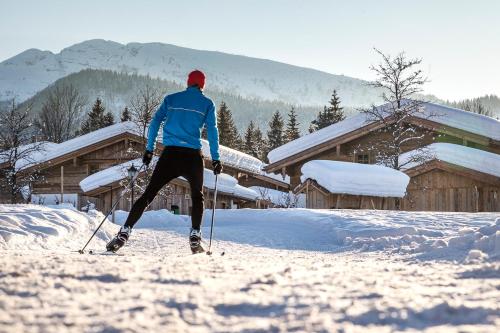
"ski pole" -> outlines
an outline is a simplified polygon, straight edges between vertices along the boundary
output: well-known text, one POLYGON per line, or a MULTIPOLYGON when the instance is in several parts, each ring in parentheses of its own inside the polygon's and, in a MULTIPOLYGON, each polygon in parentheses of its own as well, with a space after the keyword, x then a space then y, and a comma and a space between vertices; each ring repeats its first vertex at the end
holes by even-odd
POLYGON ((213 236, 214 218, 216 205, 217 199, 217 188, 218 180, 218 176, 216 173, 215 178, 214 198, 214 203, 212 211, 211 221, 211 225, 210 236, 209 245, 207 253, 207 255, 211 255, 212 254, 211 249, 212 240, 213 236))
MULTIPOLYGON (((83 254, 85 249, 101 227, 107 218, 113 211, 116 207, 126 192, 127 191, 123 190, 119 197, 116 199, 111 208, 108 212, 104 217, 101 222, 95 230, 94 232, 82 249, 78 250, 79 254, 83 254)), ((127 185, 126 188, 131 184, 135 182, 145 164, 143 163, 136 174, 127 185)))

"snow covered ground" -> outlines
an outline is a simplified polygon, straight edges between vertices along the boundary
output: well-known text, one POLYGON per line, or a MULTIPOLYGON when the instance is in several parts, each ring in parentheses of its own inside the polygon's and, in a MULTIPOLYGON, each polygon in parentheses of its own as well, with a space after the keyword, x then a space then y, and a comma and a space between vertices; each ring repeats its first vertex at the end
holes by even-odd
MULTIPOLYGON (((357 332, 498 332, 500 325, 500 214, 488 213, 475 214, 374 211, 283 209, 261 210, 217 210, 214 255, 190 255, 187 242, 189 218, 173 215, 166 211, 147 212, 134 230, 130 243, 122 250, 123 256, 82 255, 72 252, 82 245, 102 216, 96 212, 86 214, 66 208, 61 209, 31 205, 0 205, 0 332, 357 332)), ((90 248, 97 249, 117 230, 117 226, 107 222, 90 248)), ((115 221, 124 222, 126 212, 116 212, 115 221)), ((205 239, 210 229, 204 228, 205 239)), ((208 213, 204 225, 209 226, 208 213)))

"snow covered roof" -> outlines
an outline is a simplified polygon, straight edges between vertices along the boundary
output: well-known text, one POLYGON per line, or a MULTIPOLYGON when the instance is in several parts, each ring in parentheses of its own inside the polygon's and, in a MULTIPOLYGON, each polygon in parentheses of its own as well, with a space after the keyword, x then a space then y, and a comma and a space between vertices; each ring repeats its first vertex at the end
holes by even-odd
MULTIPOLYGON (((251 172, 257 174, 261 173, 262 168, 265 164, 260 160, 252 156, 234 149, 225 146, 219 145, 219 152, 222 164, 251 172)), ((204 156, 210 156, 209 141, 202 139, 202 150, 204 156)))
POLYGON ((313 160, 304 164, 301 169, 302 172, 301 181, 304 182, 308 179, 314 180, 320 185, 332 193, 339 193, 355 195, 363 195, 383 197, 404 197, 410 177, 404 173, 384 166, 325 160, 313 160))
MULTIPOLYGON (((28 149, 32 149, 36 145, 38 145, 37 149, 41 150, 31 152, 30 155, 18 160, 16 163, 16 169, 18 170, 29 167, 35 164, 46 155, 56 150, 59 144, 47 141, 43 141, 20 146, 17 148, 20 155, 28 149)), ((8 161, 7 153, 3 152, 0 152, 0 164, 8 161)))
POLYGON ((63 156, 72 152, 97 143, 114 136, 125 133, 137 134, 136 128, 134 123, 128 121, 114 124, 74 138, 58 144, 52 144, 52 148, 43 154, 39 154, 38 156, 33 156, 33 159, 37 164, 49 161, 58 157, 63 156))
MULTIPOLYGON (((500 177, 500 155, 481 150, 459 145, 447 143, 434 143, 425 147, 429 150, 429 154, 433 155, 435 159, 462 167, 499 177, 500 177)), ((400 164, 402 165, 408 161, 413 156, 419 152, 415 151, 410 151, 400 156, 400 164)), ((403 169, 407 170, 422 164, 422 163, 412 162, 405 165, 403 169)))
MULTIPOLYGON (((133 164, 138 168, 142 163, 141 159, 135 159, 103 170, 93 174, 83 179, 79 184, 83 192, 89 192, 97 189, 100 187, 108 185, 126 178, 127 176, 127 169, 133 164)), ((224 193, 247 199, 254 200, 258 198, 259 194, 253 190, 239 185, 237 180, 228 174, 223 173, 218 176, 218 190, 224 193)), ((214 190, 215 178, 212 170, 204 169, 204 187, 214 190)), ((154 157, 150 167, 154 167, 158 161, 158 157, 154 157)), ((179 176, 179 179, 186 180, 185 178, 179 176)))
MULTIPOLYGON (((452 127, 500 141, 500 121, 489 117, 458 109, 429 102, 425 102, 421 104, 423 111, 414 115, 416 116, 427 117, 431 115, 430 121, 452 127)), ((359 113, 342 121, 301 137, 269 152, 268 156, 270 163, 275 163, 288 157, 321 144, 368 125, 374 122, 368 118, 365 114, 359 113)), ((387 104, 378 107, 385 108, 387 104)))
MULTIPOLYGON (((79 185, 83 192, 88 192, 96 189, 102 186, 105 186, 121 180, 127 177, 127 170, 133 163, 136 168, 142 165, 142 159, 135 159, 113 166, 92 174, 80 181, 79 185)), ((151 164, 156 164, 158 159, 156 156, 151 164)))

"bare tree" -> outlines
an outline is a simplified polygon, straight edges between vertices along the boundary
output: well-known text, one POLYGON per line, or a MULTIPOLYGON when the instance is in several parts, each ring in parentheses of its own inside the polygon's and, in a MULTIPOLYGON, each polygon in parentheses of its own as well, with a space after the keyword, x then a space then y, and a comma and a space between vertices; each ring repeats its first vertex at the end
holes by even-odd
POLYGON ((131 108, 130 112, 132 121, 136 124, 139 132, 142 137, 143 143, 143 147, 145 150, 147 141, 146 134, 149 125, 155 112, 158 108, 161 103, 162 103, 164 94, 160 90, 149 85, 147 85, 142 89, 141 89, 137 95, 133 97, 130 102, 131 108))
MULTIPOLYGON (((291 192, 282 192, 273 199, 272 194, 270 189, 263 187, 258 188, 259 195, 261 199, 270 202, 273 208, 296 208, 298 204, 299 196, 290 191, 291 192)), ((277 191, 276 189, 272 191, 277 191)))
POLYGON ((367 146, 358 147, 362 150, 374 151, 377 162, 397 170, 399 170, 407 164, 429 160, 432 156, 428 150, 424 148, 424 140, 432 131, 413 124, 410 120, 415 117, 427 119, 436 116, 426 111, 423 106, 423 101, 416 98, 416 94, 422 92, 422 86, 428 81, 419 67, 422 61, 421 59, 408 59, 404 52, 400 53, 394 58, 376 49, 375 50, 382 58, 382 63, 369 68, 376 73, 377 79, 369 85, 383 90, 382 98, 386 103, 382 106, 374 106, 361 110, 366 116, 368 122, 380 122, 383 126, 379 130, 375 140, 367 146), (416 153, 410 158, 401 163, 399 157, 404 151, 405 147, 417 147, 416 153))
POLYGON ((83 114, 83 109, 86 104, 86 100, 77 90, 73 85, 67 86, 57 86, 51 91, 42 107, 39 117, 36 122, 36 126, 40 129, 43 136, 46 140, 57 143, 65 141, 73 137, 78 129, 82 114, 83 114))
POLYGON ((0 188, 1 192, 9 197, 12 204, 21 201, 23 192, 28 189, 29 194, 33 182, 39 178, 39 174, 37 170, 32 169, 28 172, 24 171, 36 165, 36 156, 43 152, 44 146, 44 142, 31 142, 34 133, 32 128, 31 106, 18 107, 13 100, 8 110, 4 111, 0 115, 0 188))
MULTIPOLYGON (((135 124, 142 141, 141 150, 130 148, 126 151, 129 158, 140 158, 146 149, 147 141, 147 130, 155 112, 163 101, 164 92, 157 88, 147 85, 136 94, 130 102, 130 116, 133 123, 135 124)), ((149 181, 156 163, 156 159, 153 159, 151 165, 144 174, 138 177, 134 185, 134 191, 137 195, 137 197, 143 193, 149 183, 149 181)), ((164 199, 171 198, 173 194, 172 187, 166 184, 158 193, 158 196, 164 199)), ((124 179, 121 183, 122 187, 128 184, 128 180, 124 179)), ((126 192, 130 191, 130 185, 125 188, 126 192)))

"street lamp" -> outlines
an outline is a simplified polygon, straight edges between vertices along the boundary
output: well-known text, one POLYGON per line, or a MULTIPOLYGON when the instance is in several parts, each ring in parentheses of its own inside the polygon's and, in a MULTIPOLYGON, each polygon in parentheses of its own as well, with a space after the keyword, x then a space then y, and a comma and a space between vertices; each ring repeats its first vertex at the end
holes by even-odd
POLYGON ((127 170, 131 188, 131 198, 130 211, 132 208, 132 206, 134 202, 134 185, 135 177, 137 176, 138 170, 134 165, 133 163, 130 168, 127 170))

